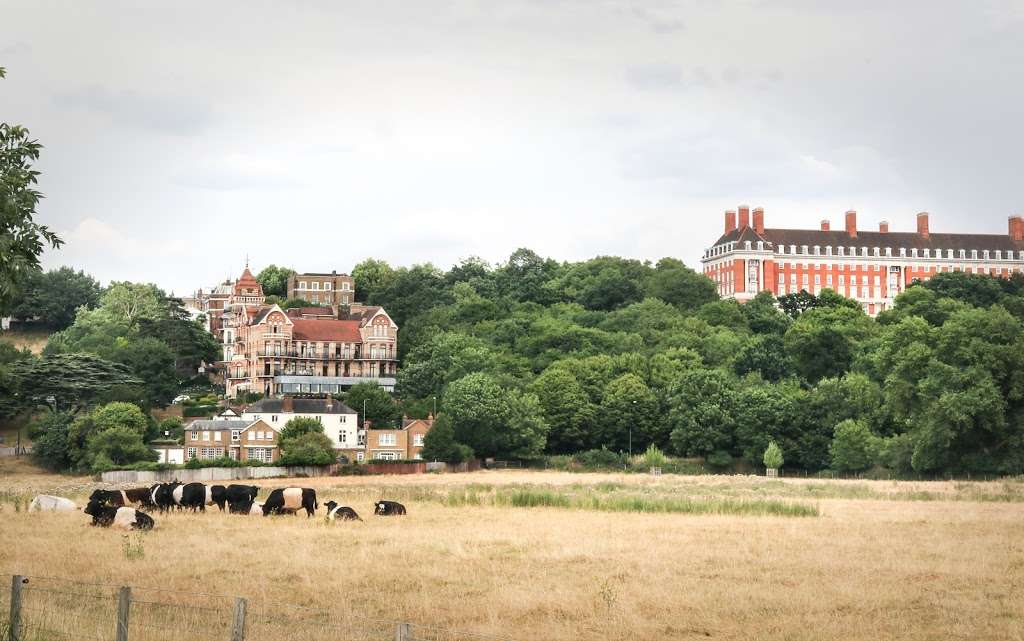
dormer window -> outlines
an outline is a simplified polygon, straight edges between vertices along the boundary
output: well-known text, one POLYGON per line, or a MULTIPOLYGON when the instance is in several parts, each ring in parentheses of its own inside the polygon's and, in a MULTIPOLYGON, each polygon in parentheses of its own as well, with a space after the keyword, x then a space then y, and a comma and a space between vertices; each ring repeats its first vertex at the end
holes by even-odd
POLYGON ((886 247, 885 250, 885 256, 890 257, 892 256, 892 248, 890 247, 886 247))
POLYGON ((994 254, 994 258, 997 260, 1001 260, 1001 250, 995 250, 994 254))
POLYGON ((832 246, 826 246, 826 255, 831 256, 832 256, 833 249, 832 246))
POLYGON ((814 246, 814 255, 820 255, 821 251, 820 250, 820 246, 814 246))
POLYGON ((971 251, 971 258, 973 259, 977 259, 978 257, 978 250, 974 249, 972 250, 971 251))
POLYGON ((842 245, 837 248, 838 252, 838 256, 845 256, 845 249, 842 245))
POLYGON ((790 254, 796 254, 797 252, 796 245, 790 245, 790 254))
POLYGON ((899 252, 899 256, 901 257, 905 257, 906 255, 906 249, 905 247, 901 247, 899 252))
POLYGON ((918 256, 918 249, 916 248, 912 248, 911 251, 911 257, 913 258, 917 258, 918 256))
POLYGON ((966 250, 962 249, 960 249, 959 252, 959 258, 961 259, 965 259, 966 257, 966 250))
POLYGON ((747 240, 746 242, 745 240, 745 249, 749 251, 750 249, 751 251, 751 241, 747 240))
POLYGON ((763 241, 757 241, 757 249, 758 251, 762 251, 764 249, 763 245, 763 241))

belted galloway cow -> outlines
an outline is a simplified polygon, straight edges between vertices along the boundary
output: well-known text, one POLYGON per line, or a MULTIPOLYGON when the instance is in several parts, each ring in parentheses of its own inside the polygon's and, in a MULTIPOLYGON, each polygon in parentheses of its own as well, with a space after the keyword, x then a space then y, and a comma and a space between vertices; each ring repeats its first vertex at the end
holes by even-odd
POLYGON ((307 518, 313 516, 318 507, 315 489, 291 487, 289 488, 279 488, 272 491, 263 505, 263 511, 264 515, 294 513, 301 509, 305 509, 307 513, 307 518))
POLYGON ((93 517, 92 526, 108 527, 112 526, 127 530, 151 530, 154 526, 154 520, 149 515, 134 508, 126 507, 117 507, 106 505, 97 500, 91 500, 83 512, 93 517))
POLYGON ((351 507, 341 506, 334 501, 329 501, 324 504, 328 512, 327 517, 327 521, 344 520, 362 520, 355 511, 351 507))
POLYGON ((375 503, 375 514, 381 516, 393 516, 406 515, 406 507, 400 503, 392 501, 382 500, 375 503))

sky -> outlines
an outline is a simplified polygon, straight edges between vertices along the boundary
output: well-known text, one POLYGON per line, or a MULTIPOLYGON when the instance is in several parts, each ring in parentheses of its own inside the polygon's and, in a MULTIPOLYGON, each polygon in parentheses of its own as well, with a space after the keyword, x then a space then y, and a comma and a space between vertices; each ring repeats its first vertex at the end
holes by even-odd
POLYGON ((400 265, 430 262, 444 269, 472 255, 498 264, 519 246, 564 261, 609 254, 654 261, 672 255, 699 269, 700 254, 723 232, 723 212, 742 204, 764 207, 767 227, 815 228, 823 217, 840 226, 845 210, 857 210, 861 229, 889 220, 893 231, 912 231, 917 211, 930 211, 932 231, 1006 234, 1008 216, 1024 212, 1024 4, 1021 0, 921 1, 832 0, 644 2, 590 0, 194 2, 0 0, 0 63, 9 73, 0 83, 0 121, 23 124, 42 144, 39 221, 58 231, 67 245, 44 256, 44 266, 72 265, 101 280, 151 281, 180 296, 240 274, 249 255, 254 272, 271 263, 306 271, 347 271, 369 256, 400 265))

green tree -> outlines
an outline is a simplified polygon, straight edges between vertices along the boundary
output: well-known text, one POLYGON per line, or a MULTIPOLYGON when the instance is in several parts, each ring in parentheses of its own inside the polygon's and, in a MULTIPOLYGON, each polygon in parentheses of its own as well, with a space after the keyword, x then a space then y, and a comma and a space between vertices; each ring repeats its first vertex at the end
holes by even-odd
POLYGON ((149 423, 138 406, 131 403, 113 402, 98 407, 74 420, 68 429, 66 451, 71 468, 78 471, 91 471, 96 472, 141 461, 156 460, 156 454, 145 445, 144 438, 149 423))
POLYGON ((375 382, 362 382, 351 387, 344 397, 345 403, 359 414, 359 423, 361 427, 364 420, 369 419, 374 427, 393 427, 401 417, 401 408, 394 400, 391 394, 375 382), (365 417, 363 414, 365 406, 365 417))
POLYGON ((776 382, 790 376, 791 369, 789 356, 782 338, 774 334, 754 335, 745 343, 733 363, 734 371, 741 376, 756 371, 765 381, 776 382))
POLYGON ((546 370, 529 387, 539 400, 545 420, 550 427, 547 442, 547 451, 555 453, 568 453, 594 448, 598 446, 594 425, 597 414, 597 410, 575 376, 570 372, 560 368, 553 367, 546 370))
POLYGON ((534 395, 503 388, 492 377, 478 372, 452 382, 446 391, 443 401, 444 412, 452 423, 457 441, 471 447, 477 455, 486 457, 501 456, 512 456, 518 458, 531 458, 541 454, 546 441, 547 425, 543 420, 541 405, 534 395))
POLYGON ((133 376, 128 368, 121 364, 107 361, 89 354, 56 354, 17 362, 11 366, 8 375, 9 393, 8 400, 21 409, 32 409, 44 406, 56 411, 69 411, 73 413, 105 397, 114 388, 139 386, 142 382, 133 376))
POLYGON ((77 310, 83 307, 88 309, 97 306, 101 291, 99 283, 90 276, 81 271, 77 272, 68 266, 46 272, 36 271, 29 273, 20 296, 14 301, 10 313, 12 317, 24 321, 37 320, 56 330, 64 329, 74 322, 77 310))
POLYGON ((336 462, 336 456, 330 439, 324 434, 321 426, 320 432, 310 431, 294 438, 281 439, 280 444, 282 453, 278 463, 285 466, 302 465, 328 465, 336 462))
POLYGON ((439 461, 450 463, 459 463, 469 460, 474 456, 471 448, 458 442, 455 437, 455 432, 450 420, 442 413, 437 418, 431 428, 426 435, 421 455, 424 460, 439 461))
POLYGON ((835 428, 835 434, 830 449, 832 468, 841 472, 857 472, 865 470, 871 467, 877 459, 881 444, 880 439, 871 432, 867 425, 862 422, 854 420, 847 420, 838 424, 835 428))
POLYGON ((68 431, 74 418, 70 413, 46 411, 30 425, 28 433, 33 442, 32 455, 35 462, 48 469, 55 471, 62 471, 71 468, 71 461, 68 448, 68 431))
POLYGON ((641 378, 634 374, 628 373, 612 380, 606 385, 598 413, 602 445, 616 451, 626 451, 630 444, 630 434, 633 449, 638 450, 644 448, 651 443, 662 445, 666 442, 670 426, 659 414, 659 405, 656 397, 641 378))
POLYGON ((647 295, 660 299, 685 311, 695 310, 707 303, 717 300, 718 296, 714 282, 693 270, 677 259, 671 258, 662 258, 657 264, 647 285, 647 295))
MULTIPOLYGON (((22 289, 22 285, 31 273, 39 269, 39 258, 47 244, 58 249, 64 242, 46 227, 35 222, 36 208, 43 195, 34 188, 38 181, 39 171, 33 169, 33 162, 38 161, 42 147, 36 140, 30 138, 29 131, 23 127, 0 122, 0 312, 5 311, 22 289)), ((4 78, 6 70, 0 66, 0 78, 4 78)))
POLYGON ((735 392, 733 384, 727 375, 717 370, 695 370, 683 374, 670 392, 669 420, 672 426, 670 442, 675 453, 685 456, 707 456, 717 451, 730 451, 733 446, 735 426, 735 392))
POLYGON ((296 273, 294 270, 284 267, 279 267, 273 264, 270 264, 259 272, 256 278, 260 284, 265 295, 273 295, 284 297, 287 295, 287 287, 288 279, 296 273))
POLYGON ((279 442, 296 439, 306 434, 313 433, 323 433, 324 429, 321 423, 315 419, 306 417, 297 417, 291 419, 285 423, 279 434, 279 442))
POLYGON ((86 446, 86 454, 87 468, 95 473, 124 466, 143 461, 154 461, 158 458, 157 454, 144 443, 141 435, 126 427, 114 427, 96 432, 89 436, 86 446))
POLYGON ((771 441, 766 448, 762 459, 764 464, 767 469, 777 469, 781 468, 784 462, 784 458, 781 448, 773 441, 771 441))
POLYGON ((373 259, 366 259, 355 266, 352 271, 356 292, 361 300, 370 301, 389 288, 395 276, 395 272, 387 262, 373 259))

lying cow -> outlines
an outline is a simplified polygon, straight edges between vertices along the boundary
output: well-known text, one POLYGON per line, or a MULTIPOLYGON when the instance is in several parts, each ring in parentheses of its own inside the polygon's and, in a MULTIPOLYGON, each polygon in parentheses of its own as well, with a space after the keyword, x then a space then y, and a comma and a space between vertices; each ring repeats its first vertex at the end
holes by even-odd
POLYGON ((375 503, 375 514, 381 516, 393 516, 406 515, 406 509, 404 505, 393 501, 382 500, 375 503))
POLYGON ((313 516, 318 507, 315 490, 308 488, 279 488, 272 491, 263 505, 263 515, 297 513, 299 509, 305 509, 307 513, 307 518, 313 516))
POLYGON ((39 511, 52 511, 56 512, 75 511, 79 509, 77 505, 72 501, 66 498, 48 495, 37 495, 32 500, 28 508, 30 512, 39 511))
POLYGON ((327 517, 327 521, 342 520, 362 520, 358 515, 351 507, 341 506, 334 501, 329 501, 324 504, 328 512, 327 517))
POLYGON ((109 527, 113 526, 127 530, 151 530, 154 526, 154 520, 149 515, 134 508, 124 507, 117 507, 106 505, 96 500, 91 500, 87 506, 84 512, 92 517, 92 526, 109 527))

